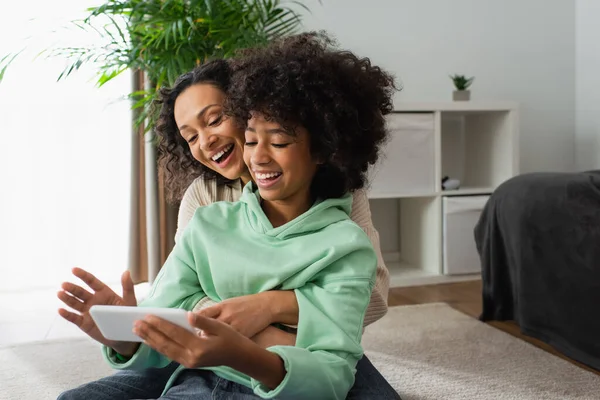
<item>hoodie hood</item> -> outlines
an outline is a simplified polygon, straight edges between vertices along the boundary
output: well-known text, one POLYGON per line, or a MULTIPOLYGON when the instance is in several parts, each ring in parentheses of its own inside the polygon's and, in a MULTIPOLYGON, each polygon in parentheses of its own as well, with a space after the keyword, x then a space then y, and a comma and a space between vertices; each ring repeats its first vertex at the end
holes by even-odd
POLYGON ((258 188, 253 182, 249 182, 243 189, 240 201, 246 205, 246 211, 249 223, 252 229, 259 233, 264 234, 282 239, 286 239, 295 236, 308 234, 322 229, 331 224, 345 220, 349 220, 352 204, 352 195, 348 193, 342 197, 316 201, 309 210, 284 225, 274 228, 262 209, 261 204, 261 200, 258 188))

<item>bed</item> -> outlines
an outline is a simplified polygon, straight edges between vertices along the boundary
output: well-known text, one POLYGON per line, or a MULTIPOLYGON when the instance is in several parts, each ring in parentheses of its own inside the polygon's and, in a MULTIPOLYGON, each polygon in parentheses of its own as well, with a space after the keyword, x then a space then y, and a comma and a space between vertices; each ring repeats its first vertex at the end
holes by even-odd
POLYGON ((533 173, 517 176, 503 183, 490 197, 475 228, 475 240, 481 261, 483 288, 483 311, 480 317, 481 321, 502 320, 514 320, 525 334, 544 341, 565 355, 600 371, 600 234, 600 170, 575 173, 533 173))

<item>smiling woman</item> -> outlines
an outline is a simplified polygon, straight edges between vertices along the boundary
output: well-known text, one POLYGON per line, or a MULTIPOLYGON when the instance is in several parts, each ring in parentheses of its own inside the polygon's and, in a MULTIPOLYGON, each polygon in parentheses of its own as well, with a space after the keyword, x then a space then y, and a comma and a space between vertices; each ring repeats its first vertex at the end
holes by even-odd
POLYGON ((194 158, 212 170, 229 179, 236 179, 243 174, 248 181, 249 177, 242 156, 243 147, 242 138, 238 135, 233 135, 236 131, 233 120, 223 116, 223 104, 225 100, 225 94, 216 86, 209 84, 198 84, 185 89, 176 99, 174 105, 174 117, 182 137, 188 144, 194 158), (200 111, 196 110, 200 103, 200 111))
MULTIPOLYGON (((171 88, 162 87, 160 98, 157 102, 160 107, 160 114, 156 127, 157 134, 161 137, 158 146, 159 162, 164 174, 168 200, 174 202, 180 201, 192 182, 197 178, 216 183, 215 188, 249 182, 250 176, 242 158, 244 140, 242 129, 224 115, 224 103, 231 77, 228 62, 224 60, 213 60, 203 66, 179 77, 171 88)), ((181 203, 180 212, 187 212, 186 204, 181 203)), ((182 230, 183 226, 179 224, 178 231, 182 230)), ((224 198, 221 200, 233 200, 233 198, 224 198)))

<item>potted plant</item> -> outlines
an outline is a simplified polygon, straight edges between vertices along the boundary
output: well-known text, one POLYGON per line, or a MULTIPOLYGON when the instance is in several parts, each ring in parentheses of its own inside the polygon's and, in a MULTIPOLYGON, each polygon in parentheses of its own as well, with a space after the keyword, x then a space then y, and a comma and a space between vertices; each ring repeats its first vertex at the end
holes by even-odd
MULTIPOLYGON (((88 9, 89 15, 82 21, 73 21, 74 25, 88 34, 100 36, 100 45, 89 47, 55 47, 43 51, 48 57, 61 57, 67 59, 69 63, 63 72, 58 76, 58 80, 65 79, 85 64, 93 64, 98 74, 95 85, 101 86, 125 71, 140 72, 146 81, 146 86, 132 89, 128 96, 136 113, 135 126, 144 125, 147 129, 153 125, 151 106, 160 86, 173 84, 176 78, 209 58, 232 56, 237 49, 263 44, 279 37, 295 33, 301 22, 300 14, 280 0, 105 0, 103 4, 88 9)), ((0 82, 7 68, 16 55, 9 54, 0 58, 0 82)), ((308 9, 297 0, 288 3, 308 9)))
POLYGON ((450 76, 453 82, 456 89, 453 93, 453 101, 466 101, 470 100, 470 90, 468 90, 475 77, 467 78, 463 75, 459 75, 455 74, 450 76))

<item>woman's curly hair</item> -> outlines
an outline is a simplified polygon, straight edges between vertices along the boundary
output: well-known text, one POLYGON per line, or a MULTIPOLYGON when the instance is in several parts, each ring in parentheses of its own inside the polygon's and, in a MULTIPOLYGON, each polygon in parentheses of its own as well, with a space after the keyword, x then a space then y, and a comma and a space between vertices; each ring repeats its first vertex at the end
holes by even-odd
POLYGON ((163 171, 168 202, 175 202, 180 201, 186 190, 193 180, 200 176, 204 179, 217 179, 217 184, 226 184, 232 182, 194 159, 187 143, 180 134, 174 116, 174 107, 177 97, 185 90, 193 85, 203 83, 211 84, 227 93, 230 84, 231 74, 231 69, 227 60, 217 59, 204 63, 193 70, 180 76, 172 87, 161 87, 158 97, 152 106, 160 111, 155 127, 155 131, 159 139, 157 150, 159 166, 163 171))
POLYGON ((226 102, 226 112, 244 124, 250 117, 252 112, 259 112, 267 119, 277 122, 292 130, 295 125, 302 125, 310 134, 312 156, 324 163, 318 167, 311 189, 313 196, 324 198, 341 197, 344 193, 362 188, 366 184, 368 167, 377 161, 380 147, 387 139, 387 130, 384 116, 393 110, 392 95, 396 89, 393 77, 378 67, 371 64, 369 58, 360 58, 351 52, 334 49, 334 42, 323 33, 309 32, 281 39, 261 48, 246 49, 238 53, 232 64, 233 74, 226 102))

